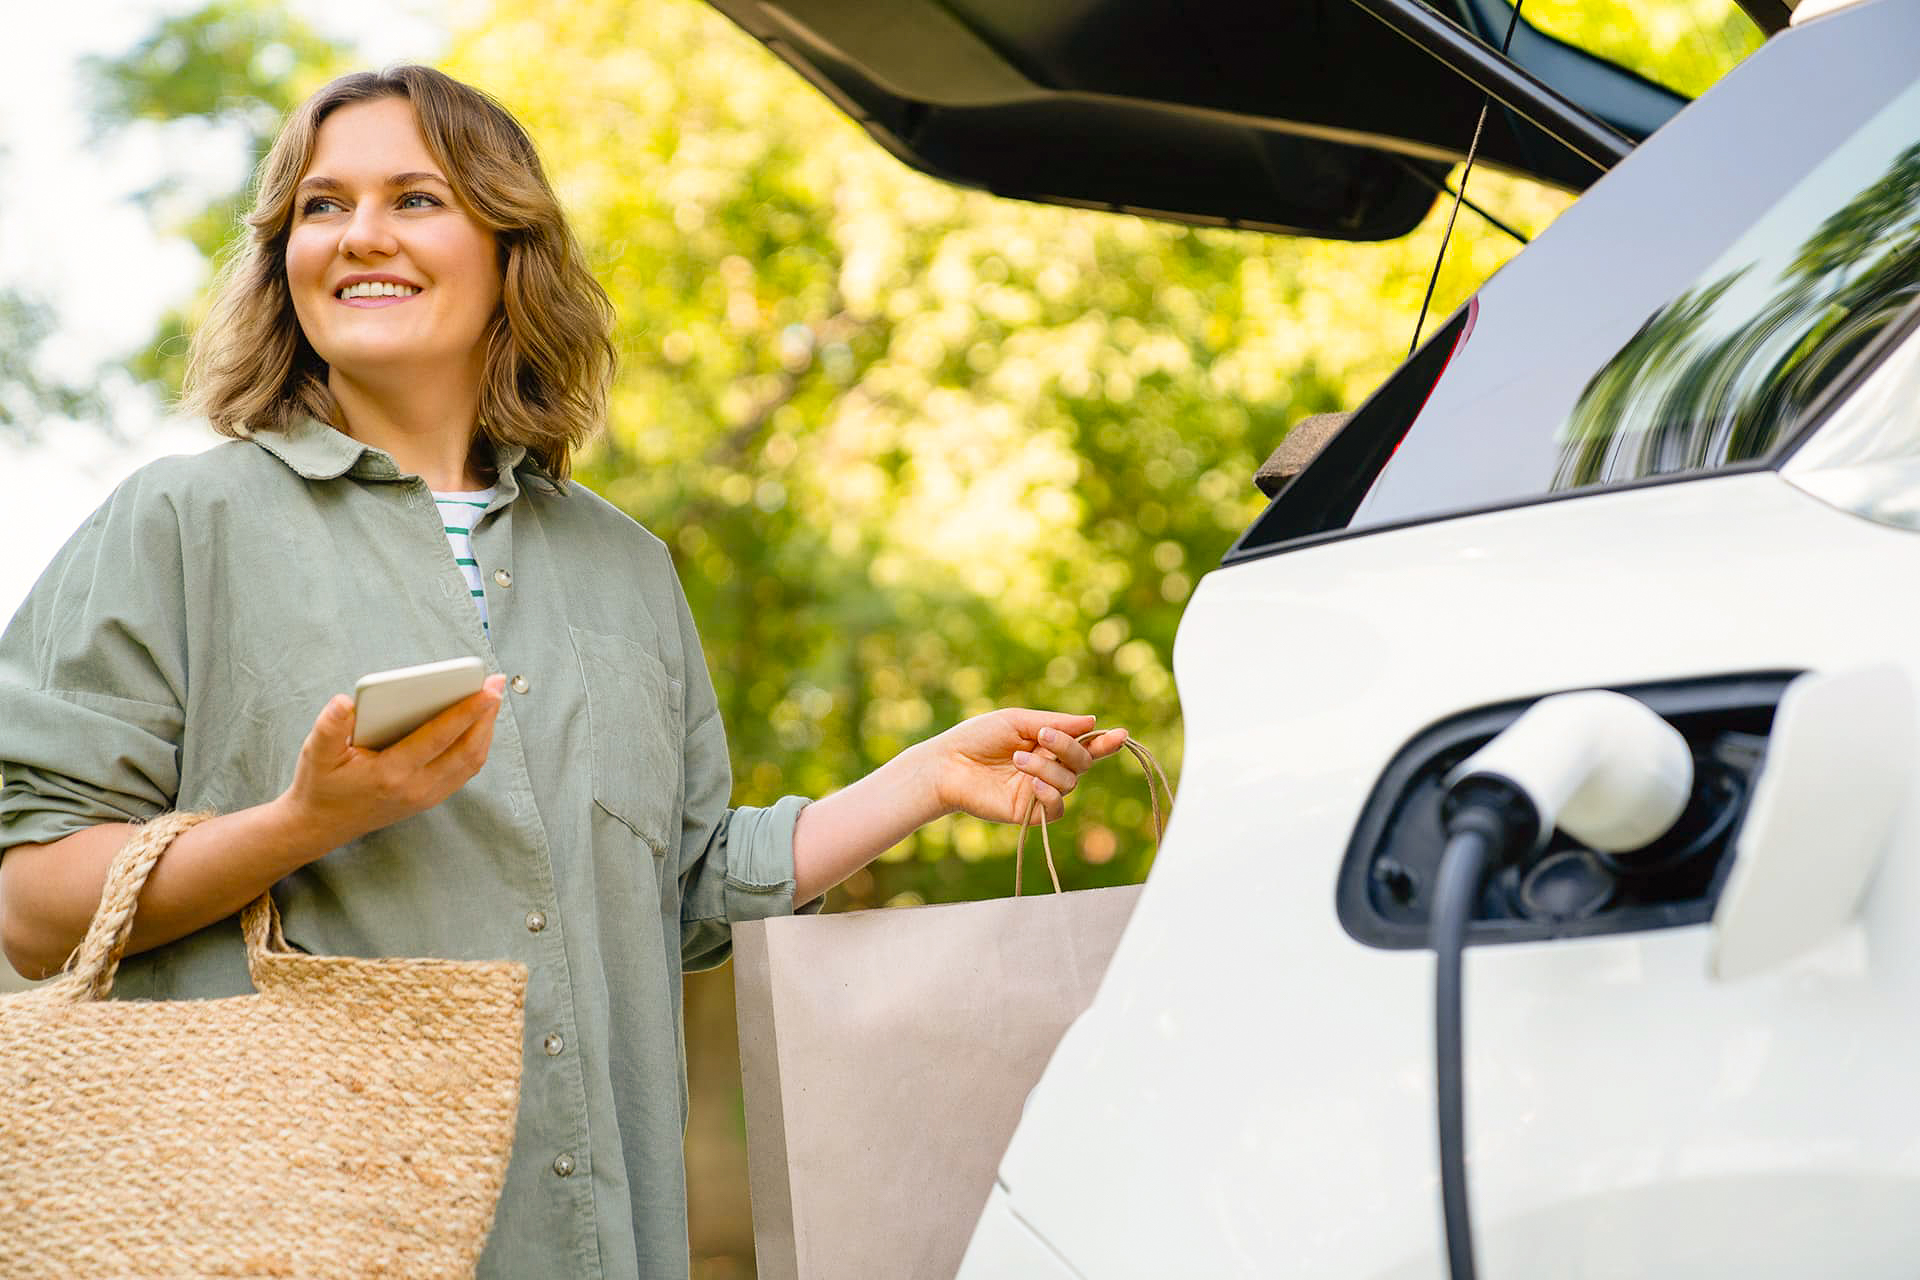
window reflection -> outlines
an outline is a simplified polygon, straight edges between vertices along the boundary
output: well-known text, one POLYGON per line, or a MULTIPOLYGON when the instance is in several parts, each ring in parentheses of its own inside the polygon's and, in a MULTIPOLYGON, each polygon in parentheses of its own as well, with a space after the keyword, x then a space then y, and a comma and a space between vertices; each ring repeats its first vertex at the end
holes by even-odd
POLYGON ((1920 294, 1920 141, 1920 88, 1899 97, 1780 201, 1692 286, 1656 312, 1586 386, 1558 435, 1560 449, 1551 488, 1563 490, 1713 468, 1761 457, 1782 440, 1809 402, 1886 324, 1920 294))

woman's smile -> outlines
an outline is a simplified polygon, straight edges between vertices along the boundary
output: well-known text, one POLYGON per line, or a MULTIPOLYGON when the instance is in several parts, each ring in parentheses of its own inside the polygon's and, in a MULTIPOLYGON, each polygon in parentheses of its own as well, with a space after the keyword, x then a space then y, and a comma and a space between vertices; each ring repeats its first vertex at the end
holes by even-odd
POLYGON ((336 300, 346 305, 358 308, 379 308, 395 305, 407 301, 423 292, 422 286, 390 276, 352 275, 342 280, 333 291, 336 300))

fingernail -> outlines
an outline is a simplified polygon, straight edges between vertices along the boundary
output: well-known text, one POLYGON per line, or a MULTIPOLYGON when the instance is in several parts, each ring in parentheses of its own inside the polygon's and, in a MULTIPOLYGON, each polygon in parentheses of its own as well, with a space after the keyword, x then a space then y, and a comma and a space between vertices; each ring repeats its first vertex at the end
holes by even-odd
POLYGON ((1034 758, 1031 754, 1023 750, 1014 752, 1013 761, 1017 766, 1023 766, 1032 762, 1034 758))
POLYGON ((1044 799, 1044 785, 1041 779, 1035 777, 1030 779, 1031 786, 1036 795, 1041 795, 1044 799))
POLYGON ((1039 741, 1044 744, 1052 743, 1056 735, 1055 731, 1049 728, 1042 728, 1037 735, 1039 741))

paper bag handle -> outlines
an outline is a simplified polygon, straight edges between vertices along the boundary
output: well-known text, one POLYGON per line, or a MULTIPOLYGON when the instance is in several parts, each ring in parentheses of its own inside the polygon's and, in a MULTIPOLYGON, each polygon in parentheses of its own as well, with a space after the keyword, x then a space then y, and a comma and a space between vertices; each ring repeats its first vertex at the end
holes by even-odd
MULTIPOLYGON (((54 998, 79 1003, 104 999, 110 994, 115 976, 129 940, 138 899, 159 858, 178 836, 216 814, 169 812, 138 826, 110 863, 101 898, 86 935, 58 977, 49 985, 54 998)), ((260 953, 288 953, 271 893, 263 893, 242 911, 242 924, 248 947, 250 967, 260 953)))
MULTIPOLYGON (((1163 834, 1165 822, 1160 797, 1163 789, 1166 797, 1166 807, 1169 812, 1173 802, 1173 792, 1165 774, 1154 755, 1148 748, 1129 737, 1122 745, 1140 764, 1147 780, 1154 821, 1156 854, 1163 834)), ((1044 855, 1054 893, 1062 891, 1048 836, 1048 823, 1037 796, 1030 794, 1028 805, 1022 816, 1016 854, 1014 896, 1021 896, 1025 841, 1037 809, 1044 855)), ((1095 729, 1077 736, 1076 741, 1084 743, 1108 731, 1095 729)))

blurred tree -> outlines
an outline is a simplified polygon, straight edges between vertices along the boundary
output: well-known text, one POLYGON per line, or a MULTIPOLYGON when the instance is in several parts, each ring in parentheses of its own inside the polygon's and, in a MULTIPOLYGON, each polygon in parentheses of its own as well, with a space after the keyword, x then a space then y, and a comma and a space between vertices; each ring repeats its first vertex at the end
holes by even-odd
MULTIPOLYGON (((583 468, 584 479, 666 538, 676 552, 720 688, 744 802, 832 789, 956 718, 1008 703, 1094 710, 1177 761, 1179 718, 1169 668, 1174 627, 1193 586, 1261 505, 1249 477, 1295 418, 1353 403, 1394 364, 1392 337, 1412 324, 1438 228, 1386 247, 1291 242, 1014 203, 951 188, 905 169, 716 12, 687 0, 579 3, 558 14, 527 0, 502 0, 457 44, 447 69, 498 93, 531 127, 619 310, 625 362, 608 442, 583 468)), ((964 898, 1009 891, 1010 836, 964 820, 928 828, 846 888, 851 904, 964 898)), ((1138 880, 1152 848, 1143 783, 1116 764, 1075 802, 1071 884, 1138 880)), ((1455 239, 1440 300, 1449 306, 1502 261, 1512 246, 1475 230, 1455 239)), ((1537 228, 1562 198, 1495 178, 1479 191, 1537 228)))
POLYGON ((1539 28, 1692 97, 1704 92, 1732 66, 1761 45, 1763 35, 1734 0, 1522 0, 1524 17, 1539 28))
MULTIPOLYGON (((317 86, 347 67, 348 47, 322 36, 279 4, 261 0, 216 0, 199 8, 165 18, 152 32, 120 56, 83 59, 94 133, 101 137, 140 122, 170 128, 216 128, 233 133, 249 174, 265 152, 287 111, 317 86)), ((240 218, 251 203, 251 191, 243 185, 198 205, 167 229, 188 238, 212 267, 243 228, 240 218)), ((191 319, 191 307, 166 313, 152 341, 129 362, 132 373, 168 393, 177 393, 184 370, 185 338, 191 319)), ((178 182, 166 180, 138 197, 155 213, 179 194, 178 182)))
POLYGON ((31 439, 47 417, 105 420, 102 398, 96 386, 75 383, 45 372, 39 359, 40 346, 53 330, 53 310, 45 303, 18 289, 0 289, 0 433, 31 439))
MULTIPOLYGON (((42 360, 42 346, 55 331, 56 313, 48 303, 27 288, 0 286, 0 435, 32 440, 47 417, 107 421, 98 375, 90 380, 77 380, 49 372, 42 360)), ((0 169, 4 168, 8 153, 0 147, 0 169)))
POLYGON ((1827 218, 1796 254, 1791 272, 1810 287, 1824 285, 1837 291, 1849 279, 1882 274, 1888 260, 1911 258, 1920 226, 1920 143, 1901 151, 1885 172, 1827 218), (1842 278, 1837 284, 1822 280, 1828 275, 1842 278))

